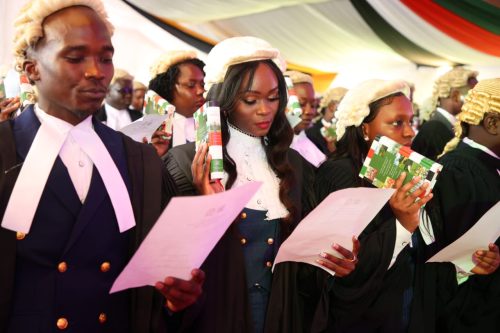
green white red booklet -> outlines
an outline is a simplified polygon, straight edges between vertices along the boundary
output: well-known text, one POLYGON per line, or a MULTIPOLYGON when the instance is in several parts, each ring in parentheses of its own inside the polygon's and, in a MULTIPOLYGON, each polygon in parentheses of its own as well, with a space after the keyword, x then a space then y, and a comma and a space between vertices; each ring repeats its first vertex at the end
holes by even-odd
POLYGON ((385 136, 378 136, 373 142, 359 174, 360 178, 364 178, 378 188, 392 188, 402 172, 406 172, 405 184, 417 176, 421 176, 421 182, 414 187, 416 188, 423 182, 429 183, 427 193, 432 189, 435 184, 438 175, 442 168, 442 165, 429 159, 405 146, 401 145, 385 136))

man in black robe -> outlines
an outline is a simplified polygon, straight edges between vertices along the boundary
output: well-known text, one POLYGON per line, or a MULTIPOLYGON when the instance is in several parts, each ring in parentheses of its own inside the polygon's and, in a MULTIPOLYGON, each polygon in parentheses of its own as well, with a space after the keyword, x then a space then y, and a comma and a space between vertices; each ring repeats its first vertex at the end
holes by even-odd
POLYGON ((103 5, 99 0, 56 1, 35 0, 24 7, 17 22, 16 44, 17 68, 24 71, 38 89, 37 105, 31 106, 15 119, 0 123, 0 332, 52 332, 58 329, 82 332, 165 332, 172 312, 180 311, 196 301, 201 292, 204 273, 198 270, 192 271, 193 279, 188 281, 170 277, 156 284, 156 290, 148 287, 108 294, 113 282, 149 231, 170 198, 177 193, 172 177, 163 171, 160 160, 149 146, 135 142, 102 124, 93 116, 101 104, 114 71, 112 60, 113 50, 111 42, 112 26, 107 20, 103 5))
POLYGON ((477 82, 476 77, 478 72, 467 70, 461 67, 457 67, 437 79, 434 85, 433 100, 435 104, 436 108, 431 115, 429 120, 422 125, 412 144, 412 149, 429 158, 435 161, 442 152, 446 143, 454 137, 453 126, 456 121, 455 117, 460 111, 463 101, 463 97, 469 89, 474 87, 477 82))
MULTIPOLYGON (((460 123, 457 127, 456 138, 445 147, 445 155, 438 161, 444 166, 434 189, 434 197, 427 209, 432 220, 437 244, 441 248, 451 243, 461 236, 469 229, 492 207, 500 200, 500 78, 480 81, 468 94, 461 112, 457 117, 460 123)), ((444 311, 438 322, 438 329, 442 332, 498 332, 500 328, 500 273, 497 269, 493 274, 469 276, 467 282, 459 286, 453 299, 444 306, 444 311)), ((490 265, 498 264, 498 258, 491 260, 490 265)), ((492 267, 485 264, 483 269, 487 271, 492 267)), ((497 238, 496 245, 500 244, 497 238)))

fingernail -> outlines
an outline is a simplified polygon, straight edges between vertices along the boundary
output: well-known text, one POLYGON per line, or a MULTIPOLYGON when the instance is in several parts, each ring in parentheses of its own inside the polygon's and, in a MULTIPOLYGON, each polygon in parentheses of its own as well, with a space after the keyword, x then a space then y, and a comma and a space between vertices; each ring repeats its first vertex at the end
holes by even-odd
POLYGON ((326 256, 328 255, 324 252, 320 253, 320 256, 324 258, 328 257, 326 256))
POLYGON ((333 246, 334 249, 338 250, 340 247, 337 243, 334 243, 333 246))
POLYGON ((321 265, 323 265, 323 261, 317 259, 316 262, 321 265))
POLYGON ((166 285, 170 286, 174 284, 174 279, 171 277, 169 277, 165 279, 165 285, 166 285))

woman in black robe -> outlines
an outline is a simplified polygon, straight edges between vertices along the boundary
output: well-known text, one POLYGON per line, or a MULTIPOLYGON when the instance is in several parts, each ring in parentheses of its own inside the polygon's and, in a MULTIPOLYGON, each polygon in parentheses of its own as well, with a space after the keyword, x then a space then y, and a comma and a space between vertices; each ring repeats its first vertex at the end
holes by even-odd
MULTIPOLYGON (((289 148, 293 134, 285 115, 287 94, 284 78, 279 67, 279 51, 264 41, 253 37, 238 37, 225 40, 214 47, 207 58, 205 84, 209 90, 206 100, 217 102, 221 110, 221 126, 223 146, 223 159, 225 175, 222 184, 227 189, 240 186, 251 181, 262 181, 263 185, 257 194, 252 198, 238 218, 223 236, 202 266, 206 274, 203 293, 196 304, 184 312, 180 331, 193 332, 262 332, 272 283, 271 267, 280 244, 299 222, 316 204, 312 188, 314 174, 311 166, 295 151, 289 148)), ((167 154, 166 165, 183 194, 209 194, 222 190, 221 183, 208 181, 211 158, 205 144, 195 153, 194 143, 172 148, 167 154)), ((353 270, 355 264, 350 260, 331 257, 330 260, 323 260, 324 265, 343 275, 353 270)), ((342 253, 348 258, 352 258, 353 254, 346 250, 342 253)))
MULTIPOLYGON (((425 196, 423 200, 410 202, 406 208, 398 207, 395 199, 400 195, 404 197, 408 189, 403 186, 396 192, 389 202, 360 235, 361 247, 357 269, 349 276, 343 279, 335 280, 328 296, 328 319, 325 324, 324 316, 318 316, 313 328, 318 331, 353 332, 435 332, 435 324, 441 305, 452 300, 457 286, 455 266, 450 263, 425 264, 425 245, 418 228, 420 207, 432 198, 432 193, 425 196), (411 239, 400 236, 408 236, 401 226, 412 233, 411 239), (408 224, 403 220, 412 215, 412 224, 408 224)), ((396 82, 367 81, 347 94, 344 100, 346 104, 339 106, 337 134, 340 139, 336 153, 318 169, 315 190, 320 200, 331 192, 348 187, 371 186, 357 175, 368 152, 369 146, 376 135, 384 135, 405 146, 409 146, 414 135, 411 125, 413 114, 411 103, 407 97, 406 88, 401 86, 396 82), (369 111, 363 110, 362 101, 367 99, 369 111)), ((422 193, 417 191, 413 195, 422 193)))

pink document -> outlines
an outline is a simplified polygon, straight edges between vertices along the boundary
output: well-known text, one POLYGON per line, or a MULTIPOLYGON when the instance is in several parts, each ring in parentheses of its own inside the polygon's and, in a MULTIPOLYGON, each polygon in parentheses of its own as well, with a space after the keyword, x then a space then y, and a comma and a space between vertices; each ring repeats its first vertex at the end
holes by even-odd
POLYGON ((327 252, 342 258, 342 256, 331 247, 334 242, 352 251, 352 236, 358 236, 388 201, 395 190, 391 189, 361 188, 344 189, 332 193, 321 202, 306 218, 302 220, 285 242, 281 245, 274 264, 287 261, 303 262, 320 267, 333 275, 333 272, 316 263, 321 252, 327 252))
POLYGON ((149 285, 153 286, 158 281, 162 281, 169 276, 189 280, 191 277, 190 273, 193 268, 199 268, 225 232, 241 211, 261 186, 261 182, 253 182, 224 192, 211 195, 173 198, 140 246, 128 264, 115 281, 111 289, 111 293, 131 288, 149 285))

